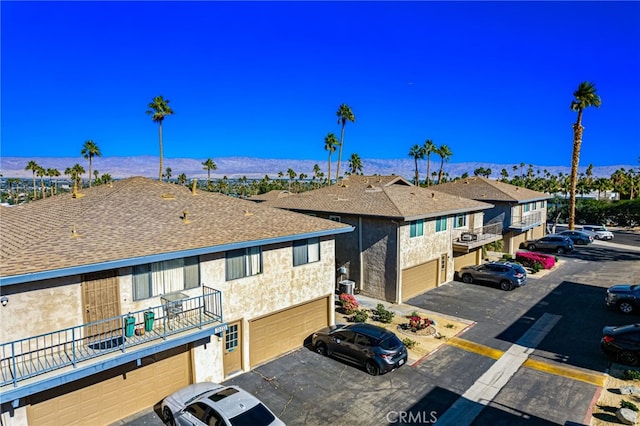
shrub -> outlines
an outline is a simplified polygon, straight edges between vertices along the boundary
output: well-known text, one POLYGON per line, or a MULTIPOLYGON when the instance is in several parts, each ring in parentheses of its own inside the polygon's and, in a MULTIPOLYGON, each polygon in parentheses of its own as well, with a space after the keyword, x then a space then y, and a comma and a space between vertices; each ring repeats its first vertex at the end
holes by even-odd
POLYGON ((640 411, 639 410, 639 408, 634 404, 628 401, 624 400, 623 399, 620 403, 620 407, 622 408, 626 408, 636 412, 640 411))
POLYGON ((535 273, 539 272, 543 267, 542 263, 541 263, 537 261, 533 264, 532 268, 532 272, 535 273))
POLYGON ((540 253, 528 252, 524 252, 518 251, 516 254, 516 259, 523 265, 528 267, 533 268, 536 263, 540 263, 541 267, 545 269, 550 269, 554 266, 556 261, 554 256, 549 255, 540 253))
POLYGON ((416 341, 409 338, 403 338, 402 342, 407 348, 408 349, 412 349, 420 343, 416 341))
POLYGON ((340 303, 345 313, 349 315, 354 313, 359 307, 359 304, 355 298, 355 296, 347 293, 342 293, 339 297, 340 303))
POLYGON ((640 380, 640 371, 636 370, 625 370, 623 374, 623 379, 626 380, 640 380))
POLYGON ((353 321, 355 322, 362 323, 366 322, 369 316, 367 310, 363 309, 358 309, 360 310, 356 310, 353 316, 353 321))
POLYGON ((376 320, 381 322, 384 323, 391 323, 395 314, 392 312, 386 309, 383 304, 379 303, 376 308, 375 312, 376 320))
POLYGON ((504 253, 502 257, 503 260, 508 261, 512 260, 513 258, 514 257, 510 254, 506 253, 504 253))

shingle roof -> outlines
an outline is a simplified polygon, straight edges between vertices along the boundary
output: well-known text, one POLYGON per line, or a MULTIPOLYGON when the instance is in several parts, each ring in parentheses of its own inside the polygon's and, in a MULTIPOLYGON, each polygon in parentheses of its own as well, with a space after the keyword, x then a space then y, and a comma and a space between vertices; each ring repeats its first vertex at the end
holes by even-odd
POLYGON ((332 234, 346 232, 350 226, 297 213, 288 212, 216 193, 198 192, 194 195, 188 188, 141 177, 135 177, 81 191, 85 196, 76 199, 69 194, 52 197, 18 206, 0 208, 0 277, 19 275, 172 252, 266 239, 274 239, 305 234, 332 234), (182 219, 186 210, 188 223, 182 219), (72 235, 73 228, 77 236, 72 235))
POLYGON ((255 195, 249 197, 249 200, 254 201, 266 201, 283 198, 296 195, 295 193, 292 193, 286 190, 273 190, 263 194, 255 195))
POLYGON ((455 212, 474 211, 491 208, 493 205, 440 192, 427 188, 416 187, 402 177, 396 176, 366 176, 352 175, 342 180, 340 184, 335 184, 331 186, 297 194, 293 197, 268 201, 263 204, 276 207, 301 211, 311 211, 368 216, 378 216, 411 220, 419 218, 432 217, 455 212))
POLYGON ((433 189, 451 194, 473 199, 490 202, 496 201, 507 202, 522 202, 547 199, 552 198, 550 195, 540 192, 489 179, 482 177, 474 176, 440 184, 433 187, 433 189))

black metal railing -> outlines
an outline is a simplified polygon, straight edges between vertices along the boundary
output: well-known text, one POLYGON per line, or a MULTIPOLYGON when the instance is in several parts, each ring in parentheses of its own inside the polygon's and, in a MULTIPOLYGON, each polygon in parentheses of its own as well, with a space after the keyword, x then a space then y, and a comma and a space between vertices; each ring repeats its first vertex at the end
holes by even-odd
POLYGON ((94 322, 0 344, 0 387, 12 383, 17 387, 17 382, 48 372, 70 366, 76 367, 81 363, 106 354, 119 351, 124 352, 129 348, 158 339, 165 339, 174 334, 222 322, 221 292, 203 285, 203 294, 195 297, 185 297, 146 309, 94 322))

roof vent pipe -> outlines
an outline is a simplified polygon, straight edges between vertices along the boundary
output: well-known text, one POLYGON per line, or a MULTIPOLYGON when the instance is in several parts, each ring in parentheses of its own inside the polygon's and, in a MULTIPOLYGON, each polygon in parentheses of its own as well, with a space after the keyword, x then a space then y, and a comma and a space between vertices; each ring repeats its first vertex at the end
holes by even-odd
POLYGON ((197 179, 193 179, 192 182, 192 191, 191 189, 192 195, 196 195, 197 181, 197 179))

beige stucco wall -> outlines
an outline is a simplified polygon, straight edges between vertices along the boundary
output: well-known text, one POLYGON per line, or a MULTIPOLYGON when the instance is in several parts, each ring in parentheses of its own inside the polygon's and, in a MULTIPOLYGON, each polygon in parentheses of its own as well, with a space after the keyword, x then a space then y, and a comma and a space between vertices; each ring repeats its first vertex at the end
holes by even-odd
POLYGON ((400 269, 403 270, 435 259, 439 259, 443 255, 447 255, 447 275, 444 281, 449 281, 453 279, 453 256, 452 249, 451 230, 453 226, 453 217, 447 218, 447 229, 444 231, 436 232, 436 220, 431 220, 425 221, 423 229, 424 235, 420 237, 410 238, 410 227, 409 222, 400 227, 400 269))

